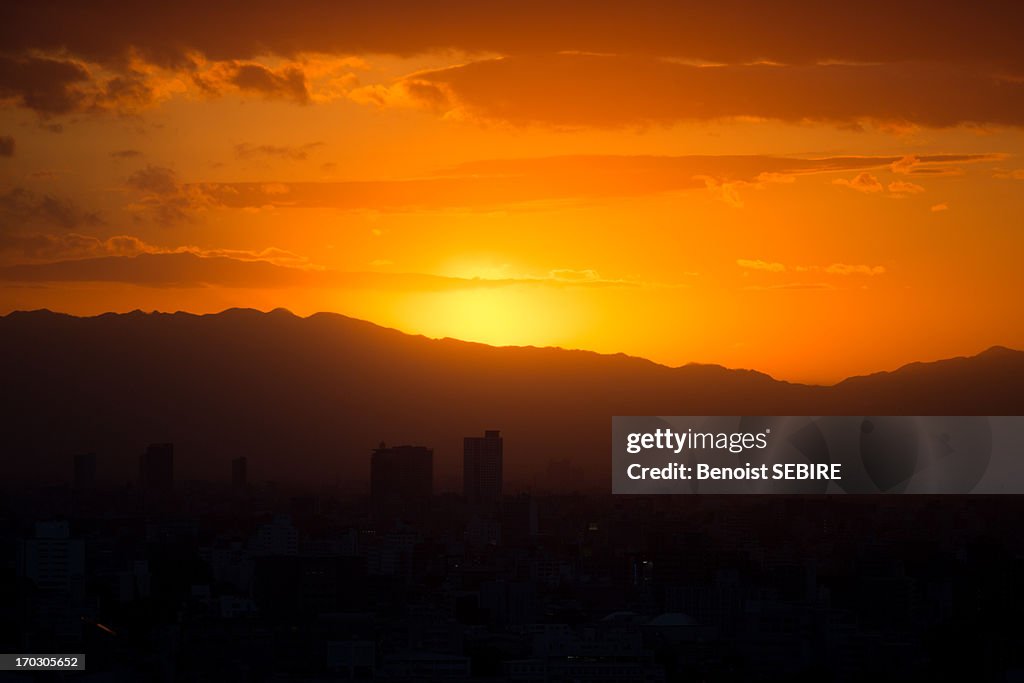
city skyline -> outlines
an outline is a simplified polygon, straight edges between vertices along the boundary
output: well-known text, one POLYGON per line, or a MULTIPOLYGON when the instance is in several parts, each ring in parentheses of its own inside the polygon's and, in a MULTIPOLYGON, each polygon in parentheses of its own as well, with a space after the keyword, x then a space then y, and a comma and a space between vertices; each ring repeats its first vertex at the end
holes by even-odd
POLYGON ((333 680, 553 683, 922 680, 1024 680, 1024 537, 1019 533, 1024 439, 1024 229, 1024 2, 665 0, 532 2, 523 0, 0 1, 0 573, 0 676, 130 680, 322 683, 333 680))

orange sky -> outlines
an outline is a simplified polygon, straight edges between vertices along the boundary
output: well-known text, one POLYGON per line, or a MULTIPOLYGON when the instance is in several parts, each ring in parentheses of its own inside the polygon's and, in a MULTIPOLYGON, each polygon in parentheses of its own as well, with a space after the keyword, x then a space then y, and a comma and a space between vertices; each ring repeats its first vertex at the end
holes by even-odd
POLYGON ((410 332, 504 344, 552 345, 634 354, 672 365, 694 361, 755 368, 785 379, 825 382, 915 361, 974 353, 994 344, 1024 347, 1021 315, 1024 196, 1024 51, 1015 33, 1024 18, 1012 2, 989 10, 922 3, 821 8, 820 3, 782 2, 768 16, 760 3, 631 3, 624 5, 441 2, 309 3, 234 3, 212 10, 200 3, 117 9, 54 0, 0 11, 0 312, 44 307, 77 314, 147 309, 213 312, 234 306, 336 311, 410 332))

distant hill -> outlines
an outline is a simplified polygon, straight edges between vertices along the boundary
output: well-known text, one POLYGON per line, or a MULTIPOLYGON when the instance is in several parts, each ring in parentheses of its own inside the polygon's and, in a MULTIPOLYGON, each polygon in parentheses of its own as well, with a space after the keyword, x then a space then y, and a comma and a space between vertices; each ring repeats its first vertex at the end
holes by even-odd
POLYGON ((134 478, 136 457, 149 442, 175 442, 178 477, 227 478, 229 459, 249 455, 252 480, 319 481, 359 490, 366 485, 369 451, 381 441, 434 446, 436 487, 458 487, 462 437, 500 428, 505 438, 507 479, 539 486, 589 486, 607 490, 611 415, 715 415, 1024 414, 1024 352, 996 347, 973 357, 911 364, 896 371, 852 378, 828 387, 785 383, 758 372, 694 364, 672 368, 634 357, 550 348, 504 347, 412 336, 336 314, 321 313, 303 319, 288 312, 233 309, 214 315, 128 313, 79 318, 47 311, 16 312, 0 318, 0 454, 9 475, 68 480, 72 453, 93 450, 101 455, 101 477, 123 482, 134 478))

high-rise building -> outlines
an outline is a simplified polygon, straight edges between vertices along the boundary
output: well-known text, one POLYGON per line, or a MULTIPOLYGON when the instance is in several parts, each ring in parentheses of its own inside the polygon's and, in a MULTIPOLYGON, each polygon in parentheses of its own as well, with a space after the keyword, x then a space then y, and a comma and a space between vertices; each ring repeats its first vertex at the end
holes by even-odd
POLYGON ((465 498, 472 503, 494 502, 501 500, 503 481, 503 440, 498 430, 486 430, 483 437, 464 437, 464 448, 463 489, 465 498))
POLYGON ((172 443, 150 444, 140 459, 140 487, 144 490, 152 492, 169 493, 173 487, 173 469, 174 449, 172 443))
POLYGON ((298 554, 299 540, 299 534, 289 515, 285 514, 278 514, 268 523, 260 527, 252 541, 250 550, 256 556, 293 556, 298 554))
POLYGON ((92 489, 95 485, 97 466, 97 455, 93 452, 74 454, 73 461, 73 476, 74 488, 78 490, 92 489))
POLYGON ((433 450, 422 446, 408 446, 387 447, 383 442, 371 455, 371 495, 374 501, 380 503, 399 503, 407 501, 420 501, 428 499, 432 495, 433 481, 433 450))
POLYGON ((232 459, 232 485, 236 487, 244 487, 247 482, 247 458, 244 456, 243 456, 232 459))
POLYGON ((34 537, 19 543, 17 562, 18 574, 32 580, 41 590, 69 590, 74 582, 82 580, 84 573, 84 541, 71 537, 68 521, 46 521, 36 523, 34 537))

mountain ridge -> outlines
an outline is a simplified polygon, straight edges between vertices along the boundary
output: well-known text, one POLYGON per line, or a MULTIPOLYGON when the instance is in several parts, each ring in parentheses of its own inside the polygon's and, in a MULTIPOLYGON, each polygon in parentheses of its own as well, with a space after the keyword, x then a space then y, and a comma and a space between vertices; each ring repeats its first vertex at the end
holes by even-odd
POLYGON ((888 375, 920 367, 985 357, 996 354, 1009 354, 1024 357, 1024 351, 997 344, 986 348, 974 354, 954 356, 926 361, 911 361, 890 369, 848 376, 830 384, 809 383, 782 379, 755 368, 730 367, 717 363, 689 362, 679 365, 671 365, 623 352, 602 352, 586 349, 551 346, 523 345, 496 345, 453 337, 431 337, 420 334, 406 332, 370 321, 335 312, 321 311, 303 317, 281 306, 267 311, 246 307, 230 307, 215 313, 194 313, 186 311, 145 311, 138 309, 122 313, 106 312, 89 316, 80 316, 48 309, 16 310, 0 315, 0 320, 10 317, 44 315, 83 320, 130 316, 187 316, 195 318, 206 318, 237 315, 270 316, 286 316, 300 321, 321 318, 341 319, 351 324, 361 324, 407 337, 435 342, 452 342, 496 349, 550 350, 571 353, 591 354, 606 358, 620 358, 641 361, 670 370, 701 369, 705 368, 768 378, 775 382, 797 386, 816 387, 833 387, 848 382, 873 377, 888 375))
POLYGON ((434 446, 437 489, 459 489, 462 437, 500 428, 506 436, 506 471, 511 485, 608 488, 610 422, 613 415, 1024 415, 1024 352, 996 347, 977 355, 905 366, 896 370, 851 378, 830 386, 788 383, 759 372, 696 364, 669 367, 638 357, 545 347, 494 347, 479 343, 415 336, 339 314, 320 313, 303 318, 287 312, 233 309, 217 314, 135 312, 82 317, 40 311, 10 313, 0 319, 0 456, 14 480, 21 477, 68 479, 70 454, 87 450, 102 454, 109 480, 132 481, 140 451, 150 442, 174 442, 179 478, 226 479, 231 457, 248 456, 254 480, 335 482, 359 491, 366 488, 370 450, 382 441, 434 446))

